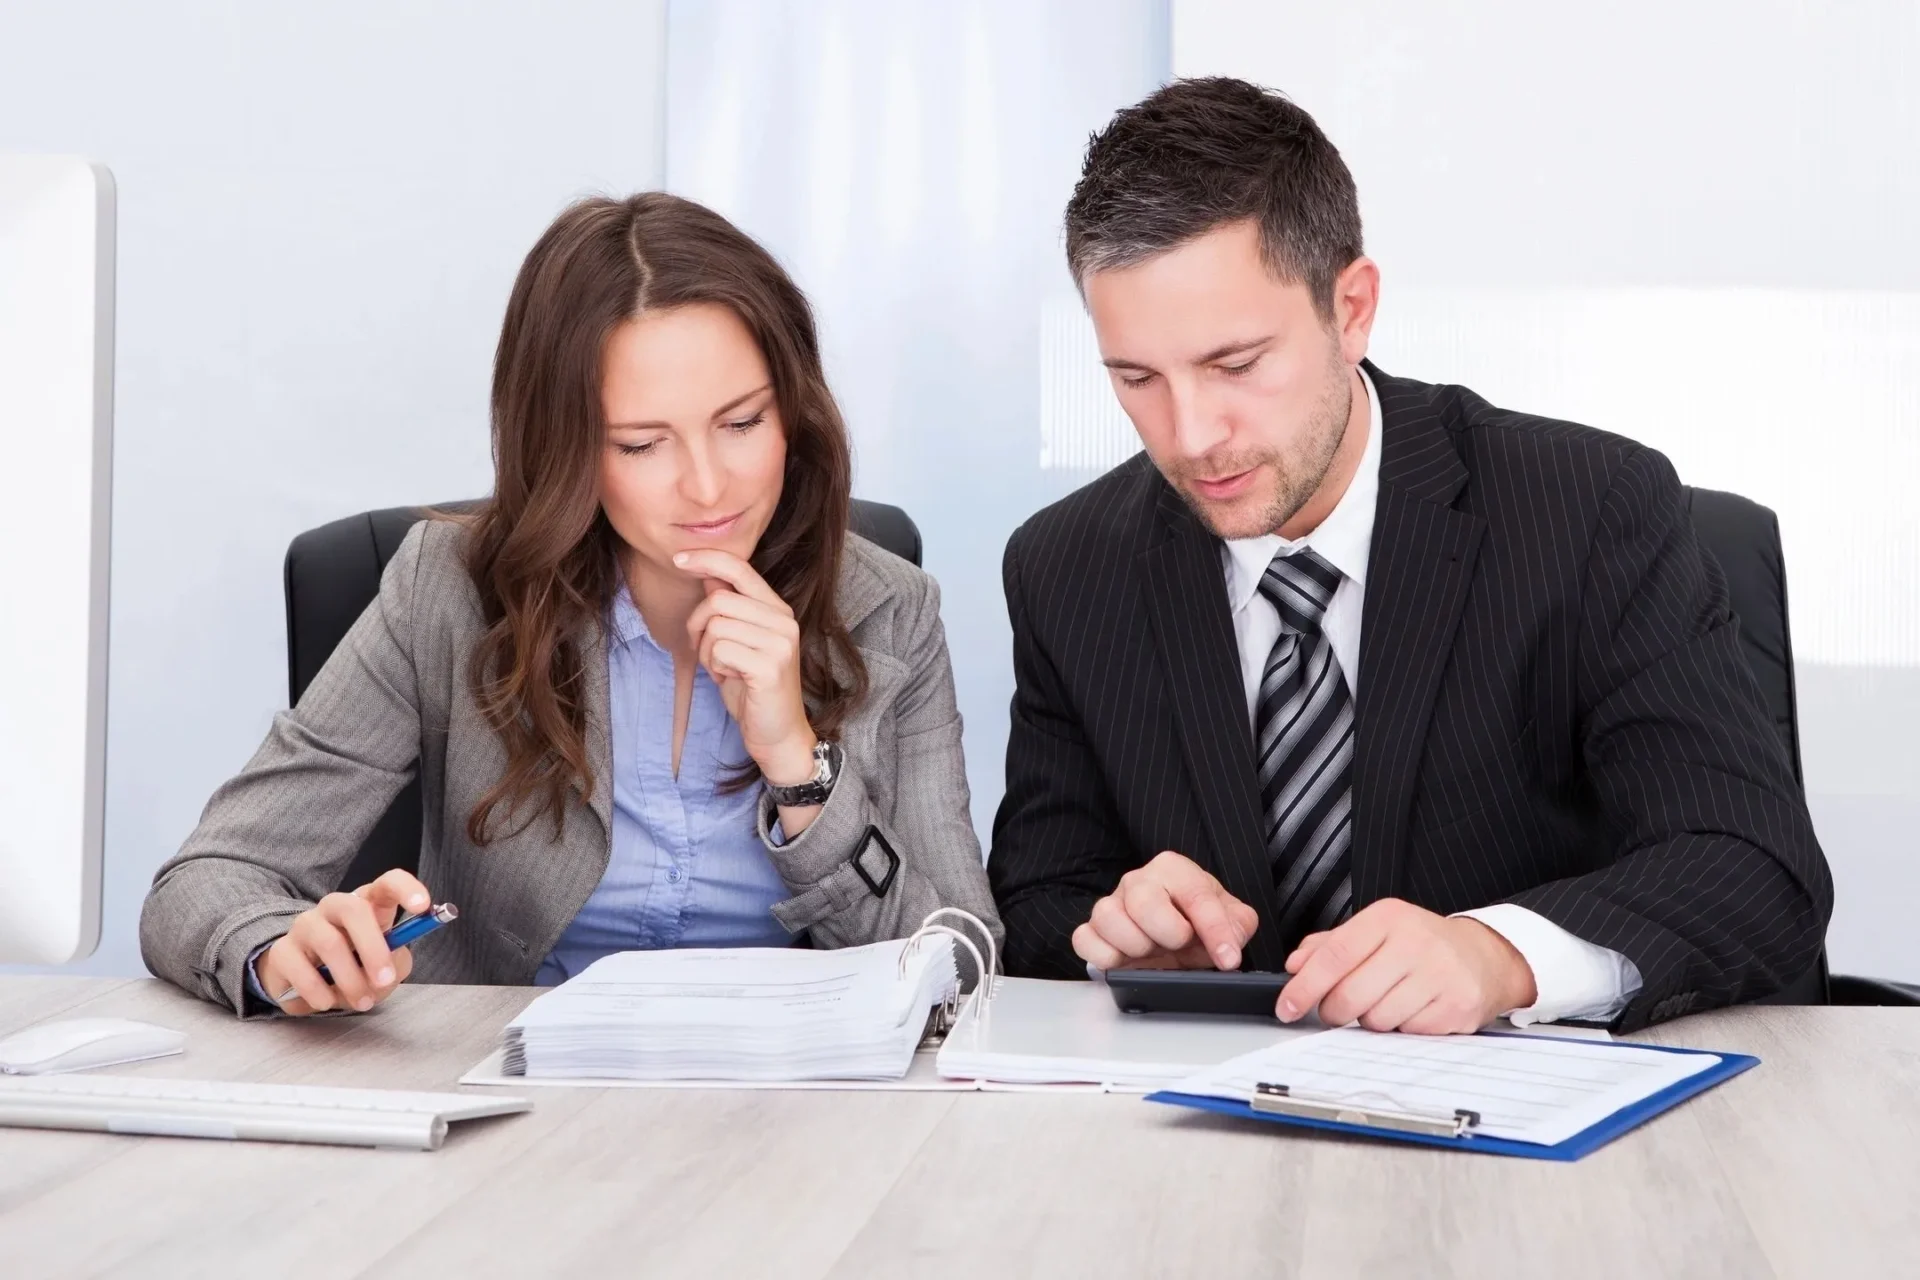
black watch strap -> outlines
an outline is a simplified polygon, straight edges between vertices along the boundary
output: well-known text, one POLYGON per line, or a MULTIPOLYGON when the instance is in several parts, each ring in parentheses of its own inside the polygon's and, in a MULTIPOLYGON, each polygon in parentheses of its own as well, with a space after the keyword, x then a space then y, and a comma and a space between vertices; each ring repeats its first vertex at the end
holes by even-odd
POLYGON ((794 808, 821 805, 827 801, 841 772, 843 757, 838 743, 822 741, 816 746, 814 756, 816 763, 815 776, 806 782, 791 786, 780 786, 768 782, 765 789, 776 806, 794 808))

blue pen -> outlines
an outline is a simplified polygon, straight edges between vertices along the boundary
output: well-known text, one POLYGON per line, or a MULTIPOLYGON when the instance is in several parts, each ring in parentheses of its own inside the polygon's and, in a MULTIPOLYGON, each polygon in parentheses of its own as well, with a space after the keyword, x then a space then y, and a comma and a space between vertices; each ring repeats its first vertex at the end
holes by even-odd
MULTIPOLYGON (((382 935, 390 951, 396 950, 413 942, 458 918, 458 910, 452 903, 434 905, 428 911, 402 919, 382 935)), ((278 1001, 282 1006, 299 994, 291 987, 279 996, 278 1001)), ((319 976, 330 984, 332 980, 329 969, 323 964, 317 967, 319 976)))

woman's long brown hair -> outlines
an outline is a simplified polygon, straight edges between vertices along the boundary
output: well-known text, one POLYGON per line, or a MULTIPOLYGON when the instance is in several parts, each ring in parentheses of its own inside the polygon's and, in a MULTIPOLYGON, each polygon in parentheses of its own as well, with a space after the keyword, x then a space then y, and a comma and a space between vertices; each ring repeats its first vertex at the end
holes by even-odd
MULTIPOLYGON (((830 740, 867 691, 867 673, 837 608, 835 590, 850 508, 851 461, 846 426, 824 380, 812 308, 769 253, 722 217, 694 202, 655 191, 626 199, 586 198, 567 209, 535 244, 513 286, 496 354, 491 400, 495 485, 491 498, 467 521, 465 556, 487 626, 469 668, 479 707, 506 749, 507 769, 467 818, 468 836, 477 845, 489 844, 501 823, 516 832, 546 813, 561 833, 569 791, 590 799, 596 785, 587 754, 584 664, 605 659, 582 648, 615 597, 621 543, 601 509, 598 480, 607 433, 601 397, 603 350, 616 328, 643 313, 703 302, 728 306, 746 323, 767 362, 787 444, 783 492, 751 564, 796 614, 802 637, 801 678, 813 728, 830 740)), ((742 782, 758 776, 748 761, 742 782)))

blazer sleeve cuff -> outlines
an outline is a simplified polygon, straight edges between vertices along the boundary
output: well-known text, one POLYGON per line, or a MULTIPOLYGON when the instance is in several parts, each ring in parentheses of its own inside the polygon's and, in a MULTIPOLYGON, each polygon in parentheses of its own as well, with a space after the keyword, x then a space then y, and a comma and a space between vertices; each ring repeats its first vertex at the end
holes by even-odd
POLYGON ((251 959, 258 950, 286 934, 294 918, 312 905, 285 897, 250 903, 231 913, 213 933, 198 972, 205 996, 216 1003, 223 1003, 244 1018, 277 1015, 280 1010, 271 1006, 264 1010, 249 1000, 251 959))
POLYGON ((763 789, 758 807, 758 833, 771 859, 794 896, 771 907, 774 918, 794 934, 875 894, 867 879, 890 890, 890 863, 876 842, 867 842, 867 832, 874 822, 873 808, 858 770, 849 764, 841 772, 827 801, 806 829, 794 837, 777 831, 778 809, 763 789))

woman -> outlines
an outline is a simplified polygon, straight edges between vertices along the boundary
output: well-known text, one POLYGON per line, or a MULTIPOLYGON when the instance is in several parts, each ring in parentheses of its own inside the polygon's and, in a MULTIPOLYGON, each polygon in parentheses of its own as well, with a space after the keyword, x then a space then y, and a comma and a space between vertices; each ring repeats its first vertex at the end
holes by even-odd
POLYGON ((218 791, 182 851, 160 869, 142 912, 142 955, 155 974, 242 1013, 370 1009, 410 975, 450 983, 554 983, 610 951, 671 946, 853 945, 908 935, 936 907, 963 907, 1000 932, 969 817, 958 712, 934 582, 922 572, 847 532, 851 465, 845 427, 824 381, 811 312, 802 294, 766 252, 714 212, 679 198, 656 193, 576 203, 545 233, 522 267, 507 308, 492 385, 495 492, 475 516, 416 525, 385 572, 380 594, 242 773, 218 791), (350 893, 330 892, 376 820, 417 770, 425 793, 420 878, 396 870, 350 893), (425 907, 430 887, 462 910, 460 921, 390 955, 380 935, 399 913, 425 907))

